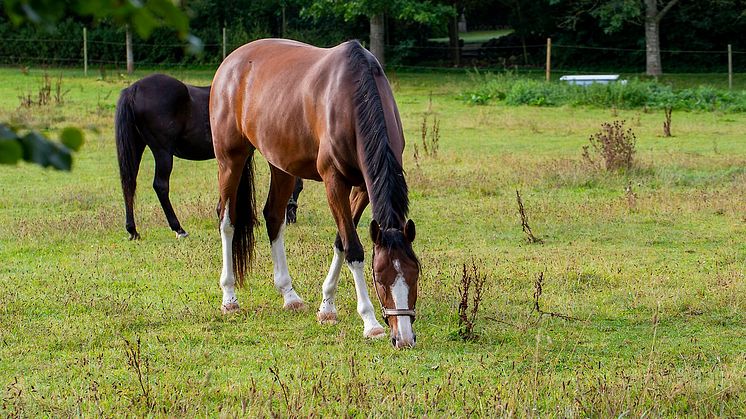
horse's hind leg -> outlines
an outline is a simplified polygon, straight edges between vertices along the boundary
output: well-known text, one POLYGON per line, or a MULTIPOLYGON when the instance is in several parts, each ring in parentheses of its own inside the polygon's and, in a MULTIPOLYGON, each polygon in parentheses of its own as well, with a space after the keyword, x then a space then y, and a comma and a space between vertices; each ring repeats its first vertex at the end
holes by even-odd
POLYGON ((298 198, 300 194, 303 189, 303 181, 300 177, 296 178, 294 189, 290 198, 287 205, 286 214, 286 220, 287 224, 296 223, 297 219, 298 198))
POLYGON ((267 200, 263 211, 268 235, 271 245, 271 252, 274 270, 274 285, 283 297, 284 301, 284 308, 291 310, 305 309, 305 305, 293 288, 288 268, 284 242, 285 212, 287 202, 293 191, 294 177, 270 165, 271 173, 271 184, 267 200))
POLYGON ((126 229, 129 234, 129 240, 139 240, 141 235, 137 232, 134 214, 134 203, 136 188, 136 182, 142 157, 144 151, 145 145, 138 142, 132 144, 132 154, 128 157, 132 158, 131 165, 132 163, 130 176, 122 176, 122 182, 125 205, 126 229))
POLYGON ((167 151, 159 150, 153 150, 155 161, 155 174, 153 187, 158 197, 170 227, 176 234, 176 238, 182 238, 188 236, 188 233, 183 230, 171 204, 169 196, 169 183, 173 165, 173 155, 167 151))

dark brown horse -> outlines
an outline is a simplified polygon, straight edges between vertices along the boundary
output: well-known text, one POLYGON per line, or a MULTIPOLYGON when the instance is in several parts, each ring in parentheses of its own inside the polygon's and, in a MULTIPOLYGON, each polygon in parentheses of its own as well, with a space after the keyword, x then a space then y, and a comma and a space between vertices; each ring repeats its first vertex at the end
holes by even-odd
MULTIPOLYGON (((121 92, 116 111, 115 128, 120 175, 125 203, 126 219, 126 229, 131 240, 140 238, 134 219, 134 200, 139 167, 146 145, 151 149, 155 162, 155 172, 153 187, 158 197, 170 227, 179 238, 189 235, 181 226, 169 199, 169 185, 174 156, 189 160, 207 160, 215 157, 213 148, 208 116, 210 87, 200 87, 189 85, 164 74, 153 74, 134 83, 121 92)), ((295 222, 298 195, 304 186, 299 178, 287 211, 288 222, 295 222)))
POLYGON ((369 228, 373 244, 373 283, 396 347, 412 347, 416 343, 413 328, 420 265, 410 245, 415 237, 415 224, 407 218, 409 200, 402 165, 404 140, 401 123, 391 89, 378 61, 356 41, 347 42, 333 48, 323 49, 288 40, 268 39, 253 42, 239 48, 223 61, 214 78, 210 101, 210 114, 214 146, 218 161, 221 217, 220 226, 223 249, 223 266, 220 282, 223 292, 223 313, 239 310, 234 288, 237 274, 239 285, 251 260, 254 245, 253 228, 257 222, 251 159, 256 149, 269 161, 271 177, 269 194, 263 211, 274 265, 274 285, 283 296, 286 309, 299 309, 305 305, 293 288, 287 265, 283 234, 284 223, 283 210, 293 189, 293 176, 324 181, 328 203, 338 229, 330 270, 323 285, 323 297, 317 316, 320 323, 336 323, 337 315, 334 300, 343 259, 352 272, 357 294, 357 310, 363 321, 365 338, 385 337, 385 331, 375 317, 364 277, 364 251, 355 227, 369 201, 374 215, 369 228))
POLYGON ((115 121, 116 138, 121 182, 126 206, 126 227, 131 239, 139 239, 134 218, 134 198, 139 167, 146 145, 151 149, 155 162, 155 173, 153 185, 171 229, 181 238, 189 235, 182 228, 169 199, 169 182, 174 156, 189 160, 206 160, 214 158, 210 133, 208 109, 210 87, 191 86, 164 74, 154 74, 137 81, 122 91, 117 105, 115 121))

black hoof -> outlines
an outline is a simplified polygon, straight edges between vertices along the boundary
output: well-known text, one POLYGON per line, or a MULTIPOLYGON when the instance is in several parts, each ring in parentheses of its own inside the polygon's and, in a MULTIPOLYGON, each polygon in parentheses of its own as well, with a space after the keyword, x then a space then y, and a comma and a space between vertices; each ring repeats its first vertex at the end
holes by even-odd
POLYGON ((130 233, 129 240, 138 240, 140 239, 140 235, 139 233, 135 231, 130 233))
POLYGON ((296 208, 288 206, 286 213, 286 220, 287 224, 291 224, 296 223, 297 219, 296 218, 296 208))

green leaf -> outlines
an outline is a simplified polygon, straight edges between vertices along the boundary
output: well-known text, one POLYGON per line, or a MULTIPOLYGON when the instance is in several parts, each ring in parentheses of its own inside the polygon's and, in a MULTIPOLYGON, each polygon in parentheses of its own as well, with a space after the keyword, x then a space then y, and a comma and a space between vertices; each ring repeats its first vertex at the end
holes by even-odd
POLYGON ((150 12, 146 10, 141 8, 136 10, 131 17, 132 26, 141 39, 147 39, 155 28, 159 26, 159 22, 154 18, 150 12))
POLYGON ((9 139, 18 140, 19 138, 15 131, 10 128, 10 127, 3 123, 0 123, 0 139, 9 139))
POLYGON ((23 160, 34 163, 44 167, 49 166, 49 157, 52 153, 51 142, 37 132, 31 132, 21 138, 21 143, 23 147, 23 160))
POLYGON ((37 164, 43 167, 47 167, 51 166, 55 169, 69 171, 72 166, 72 158, 70 150, 63 145, 51 141, 42 135, 36 132, 31 132, 20 139, 23 147, 23 160, 37 164))
POLYGON ((70 150, 61 144, 55 143, 51 143, 53 152, 50 155, 48 160, 50 165, 54 168, 58 170, 70 171, 72 167, 72 156, 70 150))
POLYGON ((84 137, 83 133, 79 128, 71 127, 67 127, 62 130, 60 135, 60 139, 62 143, 68 148, 73 151, 79 151, 84 142, 84 137))
POLYGON ((154 15, 163 19, 167 25, 174 29, 182 35, 187 34, 189 23, 188 18, 185 13, 178 8, 171 0, 149 0, 146 4, 146 8, 150 10, 154 15))
POLYGON ((17 139, 4 138, 0 138, 0 164, 15 165, 23 156, 23 149, 21 145, 17 139))

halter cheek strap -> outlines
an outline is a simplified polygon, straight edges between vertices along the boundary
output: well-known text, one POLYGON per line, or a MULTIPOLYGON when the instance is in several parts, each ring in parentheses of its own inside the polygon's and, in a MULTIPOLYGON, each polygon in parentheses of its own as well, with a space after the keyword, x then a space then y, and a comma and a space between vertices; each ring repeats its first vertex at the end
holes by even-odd
POLYGON ((388 325, 388 317, 408 316, 411 318, 411 322, 414 323, 416 319, 416 312, 414 308, 410 309, 400 309, 396 308, 392 309, 384 307, 382 299, 378 291, 376 284, 375 277, 375 270, 373 267, 373 261, 375 258, 375 247, 374 245, 371 263, 372 281, 373 288, 380 304, 383 318, 386 324, 388 325))

